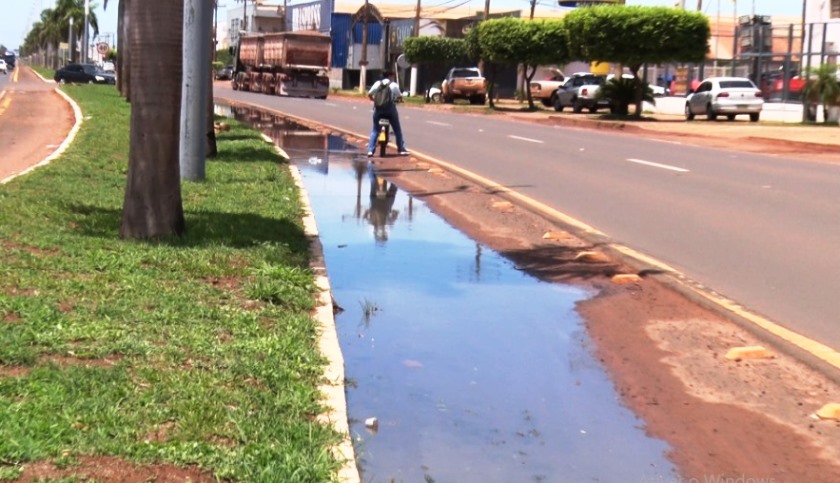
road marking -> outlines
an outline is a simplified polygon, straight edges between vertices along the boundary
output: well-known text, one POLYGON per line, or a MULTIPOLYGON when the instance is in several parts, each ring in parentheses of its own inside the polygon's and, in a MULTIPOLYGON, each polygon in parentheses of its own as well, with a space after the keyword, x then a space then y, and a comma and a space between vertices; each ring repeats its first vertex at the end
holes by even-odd
POLYGON ((426 123, 427 123, 440 126, 448 127, 452 126, 451 124, 442 122, 432 121, 426 121, 426 123))
POLYGON ((1 101, 0 102, 0 115, 2 115, 8 108, 11 102, 11 97, 5 98, 5 90, 0 96, 1 101))
POLYGON ((653 141, 663 143, 679 145, 682 145, 683 143, 679 141, 666 140, 660 139, 650 139, 653 141))
POLYGON ((513 135, 509 135, 510 138, 524 141, 529 142, 542 144, 545 141, 523 137, 513 135))
POLYGON ((662 164, 643 160, 632 158, 628 158, 627 161, 639 164, 660 168, 680 172, 689 172, 689 170, 683 168, 662 164))
POLYGON ((338 105, 333 103, 329 103, 325 102, 324 105, 332 107, 337 107, 338 105))
POLYGON ((15 83, 19 82, 18 81, 19 73, 20 69, 16 68, 14 71, 12 78, 12 82, 15 83))

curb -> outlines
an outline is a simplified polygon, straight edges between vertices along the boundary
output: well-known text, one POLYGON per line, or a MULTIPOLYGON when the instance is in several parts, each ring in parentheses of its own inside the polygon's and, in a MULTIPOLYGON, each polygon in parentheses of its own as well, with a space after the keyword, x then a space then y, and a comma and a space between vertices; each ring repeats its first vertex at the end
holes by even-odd
POLYGON ((324 395, 326 410, 316 417, 320 422, 331 425, 342 437, 341 441, 332 449, 334 457, 343 464, 337 475, 339 483, 362 483, 350 434, 345 389, 344 361, 340 346, 334 318, 332 294, 323 253, 323 249, 315 220, 299 169, 290 163, 289 170, 294 181, 301 193, 300 198, 305 213, 303 220, 305 235, 309 241, 312 260, 310 266, 315 274, 315 279, 319 292, 314 317, 318 323, 318 343, 320 351, 328 361, 324 374, 323 381, 318 390, 324 395))
MULTIPOLYGON (((0 180, 0 184, 4 184, 18 177, 28 173, 40 167, 48 164, 57 158, 61 156, 74 140, 83 122, 83 117, 80 107, 67 94, 57 87, 53 90, 60 95, 73 109, 75 121, 73 126, 67 136, 58 148, 52 153, 44 159, 36 164, 29 167, 24 170, 9 176, 7 178, 0 180)), ((46 82, 51 82, 46 80, 34 70, 33 71, 37 76, 46 82)))

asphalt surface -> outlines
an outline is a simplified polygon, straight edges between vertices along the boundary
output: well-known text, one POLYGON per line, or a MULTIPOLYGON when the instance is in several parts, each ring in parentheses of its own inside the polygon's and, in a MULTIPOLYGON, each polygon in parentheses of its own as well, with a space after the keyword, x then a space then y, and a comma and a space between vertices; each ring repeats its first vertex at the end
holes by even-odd
POLYGON ((60 150, 72 129, 75 121, 73 110, 68 103, 55 89, 55 84, 43 81, 29 69, 18 67, 7 76, 0 75, 0 148, 0 183, 27 171, 34 166, 47 161, 60 150))
MULTIPOLYGON (((403 107, 400 114, 409 149, 469 170, 594 227, 616 242, 663 262, 697 284, 787 328, 835 348, 840 348, 840 302, 836 298, 840 285, 840 206, 834 201, 840 191, 840 164, 811 161, 806 153, 794 156, 761 155, 646 139, 638 135, 533 124, 488 116, 403 107)), ((216 84, 216 96, 258 105, 364 136, 370 128, 370 103, 333 97, 325 101, 284 98, 232 91, 216 84)))

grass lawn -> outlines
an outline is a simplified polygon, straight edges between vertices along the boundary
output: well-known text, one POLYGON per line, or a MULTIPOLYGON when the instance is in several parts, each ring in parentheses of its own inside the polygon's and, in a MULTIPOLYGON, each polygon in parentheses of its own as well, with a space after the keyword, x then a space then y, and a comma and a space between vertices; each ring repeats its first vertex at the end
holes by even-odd
POLYGON ((330 482, 341 463, 329 451, 341 435, 314 419, 322 410, 318 387, 325 362, 317 348, 316 322, 312 316, 314 277, 308 267, 310 252, 303 230, 299 192, 282 161, 259 135, 230 119, 232 129, 219 135, 219 157, 208 162, 206 182, 182 184, 187 233, 182 238, 145 242, 118 239, 126 177, 129 147, 129 107, 112 86, 87 85, 62 87, 81 107, 85 120, 75 141, 59 160, 0 186, 0 481, 18 478, 28 463, 48 462, 69 470, 87 457, 109 457, 135 465, 149 464, 199 468, 217 478, 235 481, 330 482))

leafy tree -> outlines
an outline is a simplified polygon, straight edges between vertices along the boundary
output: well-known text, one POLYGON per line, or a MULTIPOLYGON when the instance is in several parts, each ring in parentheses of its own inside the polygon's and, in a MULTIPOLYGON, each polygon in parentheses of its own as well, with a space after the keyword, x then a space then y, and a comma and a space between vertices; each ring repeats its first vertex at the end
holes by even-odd
MULTIPOLYGON (((566 34, 563 22, 559 20, 542 20, 534 21, 508 17, 482 22, 478 28, 478 40, 482 57, 491 64, 491 74, 495 65, 515 65, 521 63, 526 64, 526 85, 532 80, 538 66, 554 63, 566 63, 569 59, 566 34)), ((529 89, 527 95, 530 110, 535 108, 529 89)), ((491 108, 493 97, 491 92, 491 108)), ((491 91, 493 85, 491 80, 491 91)))
MULTIPOLYGON (((558 64, 566 64, 571 60, 568 49, 567 36, 565 25, 561 20, 542 20, 540 21, 531 21, 524 23, 524 34, 528 40, 526 49, 522 54, 521 60, 526 66, 525 76, 526 80, 525 86, 529 86, 536 72, 537 67, 541 65, 558 64)), ((530 109, 535 109, 533 99, 529 89, 525 89, 530 109)))
POLYGON ((233 60, 232 55, 228 49, 221 49, 216 51, 216 58, 217 62, 221 64, 221 66, 229 65, 233 64, 233 60))
POLYGON ((408 61, 412 63, 455 64, 466 62, 469 58, 466 43, 464 39, 460 39, 440 37, 423 36, 421 37, 413 37, 405 39, 404 46, 404 53, 408 61))
POLYGON ((477 39, 480 46, 481 58, 485 63, 487 81, 489 86, 488 90, 489 106, 494 108, 496 68, 497 65, 515 65, 519 63, 518 54, 525 50, 527 41, 523 32, 522 21, 511 17, 487 20, 480 23, 477 28, 477 39), (489 69, 486 68, 489 62, 489 69))
POLYGON ((655 104, 655 99, 652 90, 647 83, 637 77, 627 78, 621 76, 617 76, 604 83, 598 91, 596 95, 597 99, 606 99, 610 101, 610 109, 613 114, 625 116, 629 114, 629 105, 634 102, 639 85, 641 84, 642 96, 642 101, 650 102, 651 104, 655 104))
MULTIPOLYGON (((707 19, 702 13, 665 7, 651 7, 612 5, 576 9, 567 15, 563 21, 568 32, 570 58, 579 60, 613 62, 627 66, 637 78, 638 72, 644 63, 699 62, 704 60, 709 48, 710 27, 707 19)), ((640 117, 643 91, 641 82, 636 89, 636 115, 640 117)))

